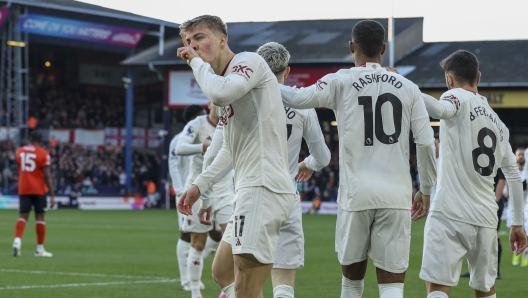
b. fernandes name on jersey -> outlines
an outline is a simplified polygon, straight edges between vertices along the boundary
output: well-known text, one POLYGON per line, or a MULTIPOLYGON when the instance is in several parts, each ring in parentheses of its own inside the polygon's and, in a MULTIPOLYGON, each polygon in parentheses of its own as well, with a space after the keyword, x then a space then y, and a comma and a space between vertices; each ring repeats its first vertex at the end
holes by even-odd
POLYGON ((495 124, 495 125, 499 131, 500 135, 500 139, 502 142, 503 138, 503 129, 498 120, 496 116, 489 112, 485 107, 481 106, 478 106, 473 108, 473 110, 470 110, 469 113, 470 121, 474 121, 475 119, 480 117, 483 116, 489 118, 491 122, 495 124))

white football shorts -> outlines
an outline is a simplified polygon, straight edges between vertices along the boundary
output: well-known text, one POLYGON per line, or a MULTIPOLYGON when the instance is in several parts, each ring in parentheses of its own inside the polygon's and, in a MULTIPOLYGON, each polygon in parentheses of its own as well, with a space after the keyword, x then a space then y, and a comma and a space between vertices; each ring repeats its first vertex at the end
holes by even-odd
POLYGON ((300 196, 296 193, 296 199, 293 206, 293 209, 285 223, 281 226, 277 249, 274 266, 272 267, 275 269, 296 269, 304 267, 304 235, 302 225, 302 211, 301 207, 300 196))
POLYGON ((343 210, 339 205, 336 226, 336 238, 335 243, 339 261, 341 265, 348 265, 364 261, 369 257, 373 260, 374 265, 378 268, 393 273, 402 273, 406 271, 408 267, 409 261, 411 230, 411 215, 409 210, 397 209, 372 209, 360 211, 349 211, 343 210))
POLYGON ((200 233, 206 233, 214 229, 221 230, 218 226, 224 224, 228 223, 233 213, 233 196, 228 196, 217 199, 213 199, 212 212, 211 217, 211 221, 215 221, 213 225, 207 225, 201 224, 197 215, 200 207, 200 201, 197 201, 193 206, 192 210, 193 214, 188 216, 185 216, 181 230, 185 232, 200 233))
POLYGON ((234 213, 229 222, 223 236, 222 240, 231 245, 233 254, 252 254, 261 264, 273 264, 275 260, 278 240, 281 227, 287 219, 292 211, 296 195, 292 194, 275 193, 264 187, 253 187, 239 188, 235 196, 235 204, 234 213))
POLYGON ((470 277, 469 286, 481 292, 488 292, 495 283, 497 274, 498 252, 497 231, 493 228, 481 227, 453 220, 438 212, 430 212, 425 224, 422 266, 419 277, 423 280, 446 286, 456 286, 459 280, 463 259, 467 258, 470 277))
MULTIPOLYGON (((186 216, 178 211, 177 209, 176 211, 178 215, 178 221, 179 231, 182 231, 184 221, 186 216)), ((180 197, 178 194, 175 199, 176 205, 177 207, 180 197)))

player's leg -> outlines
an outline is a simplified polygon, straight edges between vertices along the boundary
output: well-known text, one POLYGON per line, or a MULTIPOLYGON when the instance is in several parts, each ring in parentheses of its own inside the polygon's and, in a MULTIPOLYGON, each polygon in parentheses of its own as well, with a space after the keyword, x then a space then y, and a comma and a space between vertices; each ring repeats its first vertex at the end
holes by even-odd
POLYGON ((206 244, 203 255, 203 259, 206 259, 214 253, 215 253, 219 245, 228 222, 230 218, 233 213, 233 204, 232 206, 233 195, 228 197, 220 198, 215 199, 213 203, 213 214, 211 218, 214 219, 214 229, 209 232, 209 236, 207 239, 206 244))
POLYGON ((203 253, 205 245, 207 238, 207 233, 197 233, 191 232, 191 246, 187 260, 187 266, 189 282, 193 298, 196 297, 201 297, 200 286, 203 268, 203 253))
POLYGON ((36 251, 35 256, 42 257, 52 257, 52 254, 48 252, 44 249, 44 245, 46 234, 45 209, 47 205, 47 197, 44 195, 40 196, 35 196, 34 203, 36 226, 35 226, 37 238, 37 247, 36 251))
POLYGON ((496 233, 495 229, 482 227, 476 227, 477 231, 477 235, 475 243, 468 252, 467 257, 469 270, 471 275, 469 284, 475 291, 475 297, 494 297, 495 291, 494 286, 497 274, 497 261, 498 247, 496 233))
POLYGON ((21 246, 22 242, 21 240, 29 215, 30 209, 31 211, 32 202, 29 196, 24 195, 20 195, 19 200, 19 217, 16 223, 15 228, 15 236, 13 244, 13 256, 21 256, 21 246))
POLYGON ((392 209, 377 209, 371 229, 371 234, 369 254, 376 268, 379 290, 381 298, 392 297, 403 297, 405 273, 408 267, 410 249, 411 227, 411 215, 408 210, 392 209))
POLYGON ((280 297, 289 298, 294 298, 294 289, 296 269, 304 267, 304 238, 302 226, 302 211, 300 203, 300 199, 297 195, 293 210, 285 223, 281 226, 274 266, 271 272, 273 291, 274 298, 280 297))
POLYGON ((233 221, 233 227, 231 231, 235 270, 235 291, 237 297, 262 297, 262 288, 267 276, 270 274, 275 258, 280 229, 291 213, 296 198, 295 194, 281 194, 272 192, 263 187, 250 187, 239 189, 237 195, 233 221))
POLYGON ((471 246, 475 245, 477 233, 474 226, 448 219, 444 214, 432 212, 428 215, 424 229, 424 236, 423 253, 421 270, 419 275, 426 283, 428 294, 427 298, 443 298, 448 297, 451 287, 457 286, 462 266, 462 262, 471 246))
POLYGON ((235 296, 234 281, 235 283, 234 267, 234 263, 231 244, 232 231, 233 227, 233 222, 234 221, 230 220, 225 229, 223 238, 217 250, 215 257, 213 261, 212 270, 214 280, 219 286, 225 294, 227 298, 234 298, 235 296))
POLYGON ((187 261, 189 253, 191 246, 190 242, 191 234, 180 231, 181 235, 177 243, 176 252, 178 263, 180 275, 180 288, 186 290, 190 291, 190 287, 188 284, 187 261))
POLYGON ((342 281, 341 298, 351 298, 362 297, 364 286, 364 279, 367 267, 368 252, 370 243, 371 232, 370 227, 374 218, 375 210, 355 211, 347 211, 339 207, 337 216, 335 245, 339 261, 342 266, 342 281))

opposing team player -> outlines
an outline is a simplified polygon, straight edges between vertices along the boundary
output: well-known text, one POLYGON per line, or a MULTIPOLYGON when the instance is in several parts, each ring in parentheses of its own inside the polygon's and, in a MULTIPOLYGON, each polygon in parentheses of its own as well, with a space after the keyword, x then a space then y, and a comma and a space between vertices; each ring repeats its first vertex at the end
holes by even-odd
POLYGON ((48 252, 44 249, 44 244, 46 233, 45 212, 47 204, 46 192, 50 194, 50 207, 54 206, 55 200, 51 177, 49 169, 50 163, 50 156, 48 152, 41 147, 42 139, 41 135, 37 132, 33 132, 30 136, 29 144, 19 148, 16 152, 16 161, 18 165, 19 175, 18 187, 19 201, 19 218, 16 224, 15 231, 15 237, 13 245, 13 256, 21 256, 22 236, 32 207, 35 213, 37 241, 36 257, 52 257, 52 253, 48 252))
POLYGON ((365 20, 358 23, 353 27, 350 47, 356 67, 325 76, 312 86, 299 89, 281 85, 281 92, 285 104, 297 108, 327 107, 335 111, 340 139, 340 182, 338 198, 339 207, 336 229, 336 248, 343 272, 341 297, 362 297, 368 256, 372 259, 377 271, 380 297, 403 297, 404 280, 409 261, 411 220, 419 219, 427 214, 429 206, 429 196, 436 176, 434 138, 420 90, 417 86, 400 75, 386 71, 379 63, 385 50, 384 38, 385 34, 384 28, 377 21, 365 20), (421 192, 427 195, 416 199, 411 213, 412 182, 409 173, 409 133, 411 129, 417 146, 417 156, 421 182, 421 192))
MULTIPOLYGON (((168 162, 169 164, 169 171, 176 196, 176 206, 184 189, 185 183, 189 174, 189 157, 185 156, 180 156, 176 154, 176 145, 182 133, 182 131, 174 136, 170 143, 169 151, 170 155, 168 162)), ((177 243, 176 252, 178 261, 180 276, 180 288, 184 290, 190 291, 190 286, 187 273, 187 260, 190 248, 190 233, 183 232, 181 228, 184 220, 184 215, 178 212, 178 221, 180 233, 180 237, 177 243)), ((192 120, 201 115, 205 115, 205 110, 200 105, 190 105, 183 111, 183 119, 187 122, 192 120)))
MULTIPOLYGON (((182 213, 191 214, 193 204, 200 198, 200 194, 206 191, 234 167, 236 188, 235 209, 213 262, 213 273, 215 280, 229 297, 252 297, 262 297, 262 287, 273 266, 280 228, 291 213, 296 196, 289 174, 288 167, 286 119, 276 78, 264 60, 256 53, 243 52, 235 55, 229 48, 227 41, 227 26, 219 17, 204 15, 183 23, 180 27, 185 41, 184 47, 178 49, 178 56, 187 61, 192 68, 196 79, 205 94, 214 104, 223 108, 220 121, 224 128, 224 137, 223 146, 211 165, 197 179, 181 198, 178 207, 182 213), (228 271, 235 272, 235 281, 225 279, 228 271)), ((202 199, 202 209, 209 209, 211 201, 202 199)))
MULTIPOLYGON (((328 165, 331 156, 320 127, 315 109, 301 110, 285 107, 288 143, 288 153, 292 185, 296 184, 296 180, 302 176, 302 181, 307 181, 313 172, 319 170, 328 165), (306 141, 310 155, 299 164, 299 154, 303 137, 306 141)), ((271 273, 274 297, 293 298, 296 269, 304 267, 304 236, 302 228, 302 212, 299 196, 295 201, 293 210, 285 224, 281 227, 276 257, 271 273)), ((281 85, 290 72, 289 62, 290 54, 284 46, 275 42, 269 42, 260 47, 257 52, 267 63, 281 85)))
MULTIPOLYGON (((188 177, 185 185, 187 189, 202 171, 204 155, 212 139, 219 120, 217 112, 217 107, 209 103, 209 107, 210 111, 209 115, 200 116, 188 123, 185 127, 182 134, 179 139, 175 150, 176 154, 184 156, 191 156, 191 173, 188 177)), ((214 227, 201 224, 197 215, 199 204, 195 204, 193 208, 193 214, 186 216, 183 222, 182 231, 191 233, 191 247, 187 261, 187 268, 193 298, 197 298, 202 296, 200 292, 200 283, 203 267, 203 261, 208 255, 204 256, 206 247, 209 246, 207 251, 216 250, 220 241, 221 237, 218 237, 216 241, 210 237, 207 237, 207 233, 212 231, 214 227)), ((233 212, 233 200, 234 194, 232 174, 228 174, 212 187, 214 198, 212 208, 214 210, 213 217, 220 226, 223 232, 233 212)))
POLYGON ((422 265, 420 276, 427 284, 428 298, 447 298, 451 287, 457 285, 462 264, 463 258, 468 260, 470 275, 469 285, 475 290, 475 297, 496 297, 494 285, 497 274, 497 209, 496 198, 492 190, 495 176, 499 167, 502 169, 510 190, 510 203, 512 207, 512 227, 510 233, 510 245, 515 254, 521 254, 526 247, 526 236, 523 230, 522 195, 522 185, 518 167, 509 142, 509 131, 489 105, 486 98, 478 94, 477 85, 480 80, 478 60, 472 53, 459 49, 441 62, 449 91, 445 92, 438 101, 431 97, 425 97, 426 108, 432 118, 440 119, 440 155, 438 191, 429 216, 426 221, 422 265))

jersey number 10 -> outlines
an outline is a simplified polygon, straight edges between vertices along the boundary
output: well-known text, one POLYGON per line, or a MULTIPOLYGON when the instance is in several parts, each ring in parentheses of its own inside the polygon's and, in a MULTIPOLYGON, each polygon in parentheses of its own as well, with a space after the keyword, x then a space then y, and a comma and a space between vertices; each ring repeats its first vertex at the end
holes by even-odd
POLYGON ((364 107, 364 121, 365 133, 364 146, 373 146, 373 140, 374 130, 377 140, 384 144, 388 144, 388 145, 397 143, 401 133, 402 119, 402 111, 403 109, 401 101, 394 95, 390 93, 385 93, 377 97, 375 109, 375 124, 373 119, 372 98, 371 96, 362 96, 358 97, 358 103, 364 107), (393 116, 395 131, 393 134, 389 135, 386 134, 383 127, 382 113, 381 109, 383 104, 389 102, 392 106, 393 116))
POLYGON ((35 160, 37 155, 33 153, 29 153, 23 152, 21 153, 20 154, 20 158, 21 170, 27 172, 33 172, 36 168, 36 164, 35 160))

